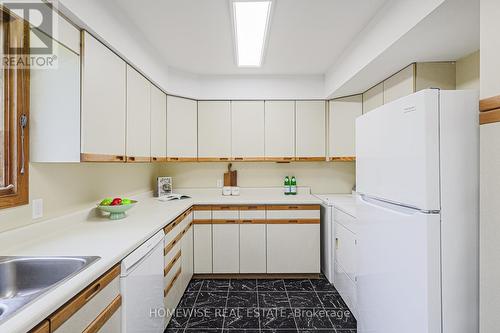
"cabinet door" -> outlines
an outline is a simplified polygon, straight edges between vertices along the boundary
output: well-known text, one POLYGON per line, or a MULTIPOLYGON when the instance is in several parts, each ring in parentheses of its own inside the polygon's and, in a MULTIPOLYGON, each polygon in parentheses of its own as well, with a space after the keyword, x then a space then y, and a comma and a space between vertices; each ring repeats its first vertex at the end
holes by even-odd
MULTIPOLYGON (((58 70, 34 70, 30 72, 30 162, 80 162, 80 57, 62 45, 57 43, 58 70)), ((53 41, 55 46, 57 41, 53 41)))
POLYGON ((184 291, 192 277, 193 273, 193 227, 189 227, 183 236, 181 244, 181 248, 182 252, 181 256, 182 260, 182 279, 181 286, 182 291, 184 291))
POLYGON ((349 230, 345 228, 342 224, 337 223, 335 224, 336 244, 336 260, 341 266, 352 281, 355 281, 356 271, 356 236, 349 230))
POLYGON ((155 86, 151 85, 150 89, 151 93, 151 156, 153 161, 163 161, 167 155, 167 142, 166 144, 167 136, 166 132, 167 130, 167 95, 155 86))
POLYGON ((267 224, 267 273, 320 273, 320 224, 267 224))
POLYGON ((266 273, 266 225, 257 223, 248 222, 240 224, 240 273, 266 273))
POLYGON ((198 129, 198 153, 200 160, 210 161, 213 160, 228 160, 231 156, 231 102, 227 101, 200 101, 198 104, 198 118, 199 122, 198 129))
POLYGON ((266 160, 292 160, 295 156, 295 101, 265 101, 265 154, 266 160))
POLYGON ((366 91, 363 95, 363 113, 366 113, 375 109, 383 105, 384 104, 383 93, 383 83, 381 83, 366 91))
POLYGON ((355 157, 355 121, 358 116, 362 115, 362 96, 360 95, 333 100, 329 102, 329 157, 334 159, 338 158, 355 157))
POLYGON ((400 98, 411 94, 415 92, 415 64, 411 64, 405 68, 384 81, 383 84, 384 89, 383 96, 383 103, 385 104, 400 98))
POLYGON ((82 161, 124 161, 126 152, 125 140, 126 116, 126 63, 114 53, 85 31, 83 37, 82 76, 82 103, 81 126, 81 143, 82 161))
POLYGON ((128 64, 127 66, 127 120, 126 143, 126 153, 128 162, 149 162, 150 156, 150 117, 151 113, 150 106, 150 82, 128 64))
POLYGON ((171 96, 167 96, 167 155, 170 160, 184 160, 188 161, 197 159, 197 102, 193 100, 171 96))
POLYGON ((265 133, 264 126, 264 101, 232 101, 231 106, 232 118, 231 122, 232 136, 232 157, 236 160, 263 160, 265 155, 264 148, 264 137, 265 133))
POLYGON ((296 155, 299 160, 325 160, 326 154, 326 118, 325 101, 296 101, 296 155))
POLYGON ((239 224, 213 224, 213 273, 239 273, 239 224))
POLYGON ((194 273, 199 274, 206 274, 213 273, 212 264, 212 224, 194 224, 194 233, 193 237, 194 241, 194 273))

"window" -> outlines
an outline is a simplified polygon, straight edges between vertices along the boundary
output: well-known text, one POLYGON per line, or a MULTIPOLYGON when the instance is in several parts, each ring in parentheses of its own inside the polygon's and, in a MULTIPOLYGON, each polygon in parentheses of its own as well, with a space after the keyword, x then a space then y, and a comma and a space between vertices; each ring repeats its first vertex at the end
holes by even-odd
POLYGON ((2 62, 0 66, 0 184, 0 208, 12 207, 28 203, 28 195, 29 137, 28 132, 29 96, 29 26, 25 21, 10 14, 7 9, 0 7, 0 44, 2 56, 2 62))

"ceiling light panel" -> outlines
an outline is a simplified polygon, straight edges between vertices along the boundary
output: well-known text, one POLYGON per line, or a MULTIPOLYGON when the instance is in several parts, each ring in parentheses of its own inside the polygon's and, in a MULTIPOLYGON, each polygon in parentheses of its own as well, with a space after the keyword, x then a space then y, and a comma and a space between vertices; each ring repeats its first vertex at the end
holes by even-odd
POLYGON ((261 67, 263 55, 266 43, 267 33, 269 25, 272 1, 242 1, 234 0, 232 4, 234 29, 237 63, 239 67, 261 67))

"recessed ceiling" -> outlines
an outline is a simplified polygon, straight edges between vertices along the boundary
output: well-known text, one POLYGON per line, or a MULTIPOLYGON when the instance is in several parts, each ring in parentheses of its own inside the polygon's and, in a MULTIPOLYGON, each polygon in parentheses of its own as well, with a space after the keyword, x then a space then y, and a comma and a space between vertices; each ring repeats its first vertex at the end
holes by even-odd
POLYGON ((261 68, 238 68, 235 59, 234 44, 229 4, 229 0, 114 0, 113 6, 126 16, 130 23, 164 60, 166 65, 192 73, 210 75, 247 74, 269 74, 280 75, 303 74, 324 74, 382 5, 386 0, 275 0, 269 33, 269 39, 261 68))

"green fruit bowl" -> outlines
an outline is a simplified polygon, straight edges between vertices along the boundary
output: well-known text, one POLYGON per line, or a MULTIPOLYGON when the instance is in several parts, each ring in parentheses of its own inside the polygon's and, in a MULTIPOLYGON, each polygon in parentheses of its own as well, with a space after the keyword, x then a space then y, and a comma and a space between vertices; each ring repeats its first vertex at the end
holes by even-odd
POLYGON ((115 206, 107 205, 98 205, 97 207, 102 211, 110 213, 109 218, 109 219, 113 220, 117 220, 122 219, 126 217, 126 213, 125 212, 130 209, 136 205, 137 201, 133 200, 132 199, 130 204, 120 205, 113 205, 115 206))

